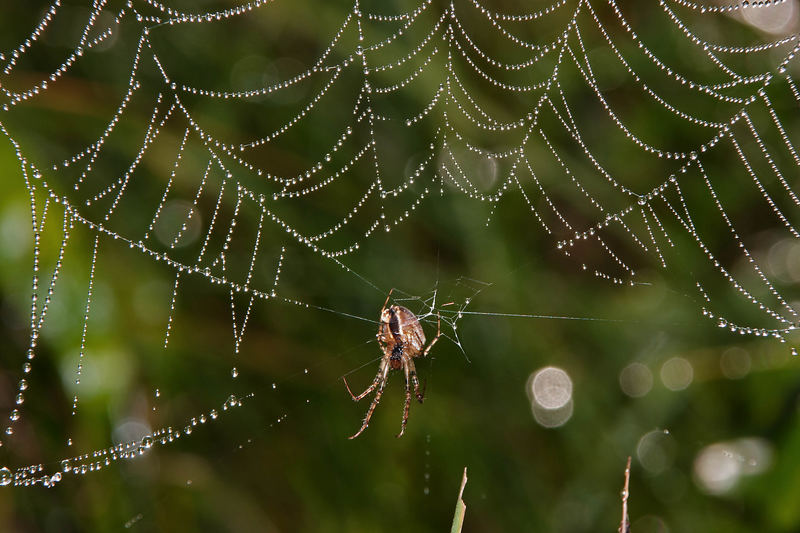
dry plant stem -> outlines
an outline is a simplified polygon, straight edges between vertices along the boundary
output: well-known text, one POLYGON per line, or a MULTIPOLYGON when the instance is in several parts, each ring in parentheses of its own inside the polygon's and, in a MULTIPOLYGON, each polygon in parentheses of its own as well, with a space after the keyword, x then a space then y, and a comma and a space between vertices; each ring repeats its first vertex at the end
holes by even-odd
POLYGON ((631 458, 629 455, 625 471, 623 490, 621 494, 622 500, 622 516, 620 525, 618 529, 619 533, 630 533, 630 523, 628 515, 628 508, 629 486, 631 466, 631 458))
POLYGON ((467 467, 465 467, 464 470, 462 478, 461 486, 460 487, 458 499, 461 500, 463 499, 463 494, 467 480, 467 467))

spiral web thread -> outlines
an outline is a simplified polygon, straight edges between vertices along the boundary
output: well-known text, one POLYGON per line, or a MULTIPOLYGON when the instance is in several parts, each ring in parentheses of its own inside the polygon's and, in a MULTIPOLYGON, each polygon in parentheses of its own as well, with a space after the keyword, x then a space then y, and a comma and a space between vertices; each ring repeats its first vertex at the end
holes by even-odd
MULTIPOLYGON (((629 19, 629 13, 614 0, 560 0, 531 12, 499 13, 476 0, 442 3, 427 0, 401 14, 372 12, 356 0, 317 57, 291 76, 247 90, 205 88, 174 77, 160 35, 235 22, 270 12, 281 0, 254 1, 218 11, 190 14, 153 0, 119 2, 94 0, 74 48, 41 81, 15 75, 64 8, 56 0, 20 45, 0 54, 0 130, 19 160, 19 175, 29 192, 34 247, 29 347, 15 401, 22 408, 39 338, 76 225, 94 234, 77 376, 79 382, 83 366, 96 262, 113 240, 173 269, 172 312, 184 278, 197 276, 230 292, 234 348, 238 353, 254 304, 273 299, 304 307, 315 306, 280 295, 280 278, 287 250, 303 248, 359 277, 345 262, 371 238, 405 224, 431 196, 459 195, 486 207, 488 225, 498 211, 516 205, 529 211, 531 224, 565 256, 578 258, 578 267, 601 280, 619 285, 639 283, 638 271, 653 268, 682 275, 695 292, 699 310, 712 324, 739 334, 787 340, 800 318, 788 284, 766 267, 751 225, 744 233, 738 228, 742 221, 714 182, 735 180, 737 189, 761 202, 761 227, 791 244, 800 237, 796 224, 800 202, 794 187, 800 159, 793 140, 800 94, 793 76, 800 39, 797 33, 745 45, 719 43, 700 35, 708 22, 749 24, 763 16, 796 17, 797 5, 791 0, 709 5, 681 0, 661 0, 655 13, 687 55, 684 64, 672 64, 629 19), (60 85, 87 58, 96 54, 125 27, 130 46, 127 85, 95 140, 54 162, 38 154, 14 119, 60 85), (336 97, 348 113, 334 126, 330 144, 313 144, 314 161, 300 171, 286 174, 270 168, 262 152, 299 130, 336 97), (244 105, 285 94, 293 109, 256 138, 227 140, 227 133, 202 116, 202 105, 244 105), (682 146, 637 134, 640 124, 603 90, 604 69, 614 69, 655 116, 686 131, 682 146), (171 171, 158 177, 154 204, 133 206, 138 213, 151 213, 138 222, 124 209, 155 146, 172 153, 171 171), (150 110, 124 168, 117 173, 97 172, 109 145, 134 108, 150 110), (321 228, 296 215, 344 181, 360 193, 342 206, 340 217, 321 228), (407 172, 397 172, 385 161, 391 145, 382 128, 425 139, 407 172), (648 176, 634 175, 608 157, 609 146, 625 146, 648 176), (416 91, 430 94, 417 113, 402 117, 391 105, 416 91), (43 268, 41 240, 46 231, 61 235, 52 268, 43 268), (162 219, 175 199, 184 207, 179 222, 165 232, 162 219), (701 256, 707 269, 683 273, 680 256, 701 256), (591 120, 604 124, 601 137, 588 125, 586 101, 595 107, 591 120), (203 172, 186 172, 183 165, 200 154, 203 172), (717 217, 712 228, 694 222, 699 214, 717 217), (598 49, 615 64, 593 65, 598 49), (183 241, 199 225, 199 239, 189 247, 183 241), (716 255, 734 243, 736 257, 716 255), (166 130, 172 133, 175 143, 161 142, 166 130), (735 170, 719 175, 719 161, 735 170), (267 269, 270 280, 255 275, 267 269)), ((31 465, 3 472, 2 484, 53 485, 65 475, 90 472, 192 433, 191 428, 219 415, 213 410, 187 421, 186 430, 163 428, 142 439, 64 459, 60 468, 31 465)), ((469 301, 448 309, 434 298, 425 301, 429 323, 438 311, 453 329, 469 301)), ((5 433, 10 436, 22 413, 13 409, 5 433)), ((245 398, 230 397, 222 409, 238 407, 245 398)), ((164 340, 166 348, 173 322, 171 312, 164 340)))

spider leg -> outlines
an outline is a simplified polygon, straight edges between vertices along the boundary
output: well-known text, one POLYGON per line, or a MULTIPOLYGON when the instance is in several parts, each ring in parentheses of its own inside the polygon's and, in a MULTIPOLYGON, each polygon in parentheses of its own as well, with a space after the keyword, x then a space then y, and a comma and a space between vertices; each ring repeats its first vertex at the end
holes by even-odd
POLYGON ((377 337, 380 342, 381 339, 381 335, 383 327, 382 317, 389 300, 394 289, 392 288, 389 292, 379 314, 379 325, 378 330, 377 337))
POLYGON ((435 337, 431 341, 425 349, 420 356, 423 357, 427 356, 427 355, 433 346, 439 339, 441 335, 441 322, 440 317, 437 313, 437 333, 435 337))
POLYGON ((411 382, 410 377, 410 367, 413 368, 413 362, 407 356, 403 355, 403 366, 405 374, 405 398, 404 411, 401 426, 401 432, 395 437, 400 438, 404 433, 409 415, 410 404, 411 400, 411 390, 410 386, 411 382))
MULTIPOLYGON (((420 391, 420 386, 415 366, 412 359, 409 359, 407 364, 409 368, 406 373, 410 375, 411 381, 414 387, 415 395, 419 403, 423 403, 426 385, 423 386, 422 391, 420 391)), ((440 318, 437 314, 437 333, 425 349, 420 355, 420 357, 425 357, 429 352, 433 346, 439 339, 441 335, 441 323, 440 318)))
POLYGON ((368 426, 372 415, 380 400, 384 389, 385 381, 381 383, 381 384, 377 391, 373 400, 367 412, 364 420, 360 429, 353 436, 347 437, 351 440, 354 439, 360 435, 368 426))
POLYGON ((414 363, 412 359, 409 359, 407 365, 408 363, 408 367, 407 373, 410 377, 411 383, 413 384, 414 388, 415 395, 420 404, 422 403, 424 398, 424 386, 422 392, 420 392, 420 385, 414 363))
POLYGON ((385 360, 383 360, 379 366, 379 370, 370 386, 358 396, 354 395, 350 388, 345 376, 342 377, 347 390, 354 401, 358 402, 374 390, 378 386, 382 379, 385 380, 387 372, 386 369, 387 366, 385 360))
POLYGON ((381 311, 385 310, 386 306, 387 305, 392 293, 394 289, 395 288, 391 288, 383 305, 381 311))
POLYGON ((378 389, 372 402, 367 412, 362 425, 358 432, 348 438, 352 440, 357 437, 368 427, 371 417, 381 398, 386 382, 390 367, 387 363, 387 359, 383 359, 379 368, 378 374, 370 387, 363 393, 357 397, 353 397, 356 402, 377 387, 378 389))

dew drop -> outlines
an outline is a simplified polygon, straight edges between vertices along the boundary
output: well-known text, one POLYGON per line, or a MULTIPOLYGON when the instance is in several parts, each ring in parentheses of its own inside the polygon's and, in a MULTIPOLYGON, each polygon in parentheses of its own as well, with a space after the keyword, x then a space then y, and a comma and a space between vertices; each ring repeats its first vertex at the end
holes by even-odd
POLYGON ((231 371, 231 374, 233 378, 234 378, 238 377, 239 373, 236 367, 233 367, 231 371))
POLYGON ((4 468, 0 468, 0 486, 6 486, 10 484, 13 478, 11 471, 6 467, 2 467, 4 468))

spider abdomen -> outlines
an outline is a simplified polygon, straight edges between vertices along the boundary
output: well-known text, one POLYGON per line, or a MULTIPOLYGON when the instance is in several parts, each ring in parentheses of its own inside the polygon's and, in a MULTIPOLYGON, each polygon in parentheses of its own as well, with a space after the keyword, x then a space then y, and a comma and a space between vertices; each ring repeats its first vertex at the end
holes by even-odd
POLYGON ((420 354, 424 347, 426 342, 425 334, 417 316, 407 308, 397 305, 393 305, 390 309, 390 315, 389 328, 394 338, 396 344, 402 344, 404 352, 410 357, 416 357, 420 354))

